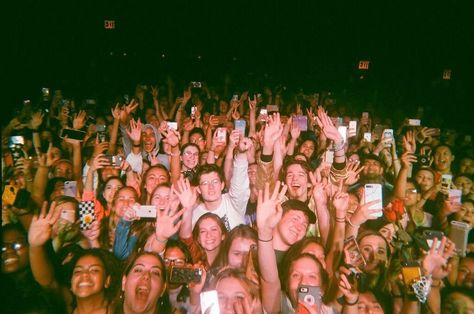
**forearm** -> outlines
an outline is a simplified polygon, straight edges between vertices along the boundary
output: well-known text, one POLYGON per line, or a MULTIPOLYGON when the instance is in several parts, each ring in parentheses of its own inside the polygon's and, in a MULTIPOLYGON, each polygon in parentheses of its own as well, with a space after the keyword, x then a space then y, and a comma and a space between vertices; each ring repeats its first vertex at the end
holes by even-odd
POLYGON ((227 187, 230 187, 230 184, 233 172, 233 153, 234 149, 233 149, 232 145, 228 145, 226 152, 226 155, 224 161, 224 172, 226 184, 227 187))
POLYGON ((325 201, 317 200, 315 200, 316 213, 318 218, 318 226, 322 241, 324 246, 326 247, 328 241, 330 229, 330 217, 329 210, 325 201))
POLYGON ((294 156, 294 152, 296 145, 297 140, 293 138, 292 137, 290 141, 287 145, 287 155, 290 156, 294 156))
POLYGON ((77 183, 77 190, 81 195, 82 193, 83 188, 82 179, 82 166, 81 149, 81 145, 78 143, 73 145, 73 169, 74 179, 77 183))
POLYGON ((115 155, 117 144, 118 132, 120 120, 118 119, 114 119, 114 120, 110 137, 109 145, 109 149, 108 150, 110 155, 115 155))
POLYGON ((277 262, 271 239, 273 239, 272 230, 262 229, 264 230, 259 229, 258 234, 258 260, 261 272, 261 287, 262 303, 264 308, 267 313, 275 313, 279 312, 280 302, 280 280, 278 274, 277 262))
POLYGON ((181 138, 181 145, 183 146, 188 143, 189 143, 189 131, 184 131, 181 138))
POLYGON ((56 281, 54 274, 54 269, 48 257, 46 250, 44 246, 35 247, 29 246, 29 257, 30 265, 33 276, 40 286, 47 288, 57 288, 58 284, 56 281))
POLYGON ((336 265, 334 265, 335 258, 337 254, 343 252, 344 243, 345 237, 345 218, 336 217, 336 221, 334 231, 331 236, 331 239, 329 240, 330 248, 328 255, 328 261, 327 266, 328 270, 328 274, 334 274, 334 272, 336 265))
POLYGON ((48 177, 49 167, 45 166, 39 166, 39 167, 35 175, 34 182, 35 189, 32 192, 32 198, 38 206, 41 206, 45 198, 45 195, 44 195, 47 183, 48 177))
POLYGON ((396 179, 396 180, 393 193, 396 198, 403 199, 405 198, 406 192, 407 181, 408 169, 407 167, 402 167, 396 179))
POLYGON ((94 192, 93 182, 94 180, 94 176, 95 170, 90 167, 88 169, 84 186, 84 192, 94 192))
POLYGON ((171 177, 171 181, 174 185, 175 184, 179 178, 181 174, 181 166, 180 153, 179 146, 174 146, 176 147, 171 147, 170 169, 171 177))
POLYGON ((253 137, 256 133, 256 111, 251 109, 250 111, 249 118, 249 137, 253 137))

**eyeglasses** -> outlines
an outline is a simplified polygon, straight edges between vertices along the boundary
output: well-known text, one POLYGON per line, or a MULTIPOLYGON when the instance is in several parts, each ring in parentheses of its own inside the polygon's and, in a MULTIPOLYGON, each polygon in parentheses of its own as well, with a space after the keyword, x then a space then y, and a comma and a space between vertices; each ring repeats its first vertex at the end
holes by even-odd
POLYGON ((212 185, 214 186, 220 184, 220 180, 218 179, 214 179, 210 181, 206 180, 199 183, 202 186, 207 186, 212 185))
POLYGON ((205 140, 202 138, 198 138, 200 139, 194 139, 189 142, 196 144, 200 142, 204 142, 205 140))
POLYGON ((13 250, 17 251, 27 246, 26 245, 24 242, 14 242, 12 243, 3 243, 2 248, 2 253, 7 251, 9 248, 13 250))
POLYGON ((187 157, 193 157, 191 156, 198 157, 199 155, 199 153, 195 152, 197 153, 192 153, 188 151, 187 151, 182 154, 187 157))
POLYGON ((180 267, 185 266, 186 262, 184 259, 176 258, 178 259, 173 259, 165 258, 164 261, 166 266, 172 265, 175 266, 180 267))

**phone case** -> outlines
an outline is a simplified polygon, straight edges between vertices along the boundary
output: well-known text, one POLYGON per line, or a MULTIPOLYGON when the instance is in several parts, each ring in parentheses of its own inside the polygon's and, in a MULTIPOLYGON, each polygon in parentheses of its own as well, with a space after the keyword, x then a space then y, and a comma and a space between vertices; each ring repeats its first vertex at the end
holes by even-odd
POLYGON ((218 128, 216 132, 217 132, 216 138, 218 143, 226 143, 226 128, 218 128))
POLYGON ((79 203, 79 209, 80 225, 80 229, 83 230, 89 229, 90 225, 95 221, 95 205, 93 201, 84 201, 79 203))
POLYGON ((382 188, 381 184, 366 184, 364 187, 365 203, 372 202, 370 201, 380 200, 380 203, 375 204, 370 206, 369 209, 380 209, 380 213, 376 213, 378 214, 373 216, 377 217, 381 217, 383 214, 382 210, 383 208, 382 188))
POLYGON ((321 303, 321 294, 320 287, 312 286, 299 286, 297 291, 298 293, 298 307, 296 313, 300 314, 307 313, 320 313, 321 303), (306 308, 310 306, 310 309, 306 308))
POLYGON ((471 229, 469 224, 464 222, 452 220, 451 222, 451 226, 449 234, 449 239, 455 243, 456 247, 456 253, 463 258, 466 254, 466 250, 468 242, 468 237, 470 229, 471 229))
POLYGON ((156 207, 152 205, 143 205, 136 209, 136 213, 138 217, 143 218, 156 218, 157 214, 156 207))
POLYGON ((75 198, 77 194, 77 182, 75 181, 65 181, 64 184, 64 195, 68 196, 73 197, 75 198))
POLYGON ((201 269, 197 269, 186 267, 172 267, 170 277, 170 283, 174 283, 185 284, 193 282, 198 284, 201 280, 202 275, 202 271, 201 269))
POLYGON ((423 235, 425 238, 429 247, 431 248, 433 244, 435 238, 439 239, 438 240, 436 249, 437 248, 438 249, 441 243, 441 241, 444 235, 443 232, 435 230, 424 230, 423 233, 423 235))
POLYGON ((18 191, 16 187, 12 185, 6 185, 2 195, 2 201, 4 205, 13 205, 15 202, 16 196, 18 191))
POLYGON ((296 124, 301 131, 307 131, 308 127, 308 125, 307 116, 294 116, 293 118, 296 124))
POLYGON ((235 120, 234 125, 234 127, 235 129, 240 131, 242 135, 245 135, 246 123, 246 121, 241 119, 239 120, 235 120))
POLYGON ((361 264, 365 266, 366 265, 366 261, 364 257, 361 253, 360 249, 356 240, 354 236, 352 236, 344 240, 344 246, 347 247, 348 251, 350 260, 356 265, 352 265, 360 267, 360 263, 361 264))
POLYGON ((345 143, 347 139, 347 127, 345 126, 339 126, 338 129, 338 131, 342 138, 345 143))
POLYGON ((462 199, 462 190, 454 189, 450 189, 449 192, 449 197, 450 201, 457 202, 457 203, 461 203, 462 199))
POLYGON ((200 297, 201 313, 212 314, 220 314, 220 309, 218 299, 218 295, 216 290, 213 290, 209 291, 201 292, 200 297))
POLYGON ((372 142, 372 134, 369 132, 364 132, 364 140, 367 142, 372 142))
POLYGON ((348 133, 348 137, 352 137, 357 135, 357 121, 351 121, 349 122, 348 133))
POLYGON ((402 274, 405 285, 409 294, 413 294, 414 292, 412 286, 413 283, 421 278, 421 270, 419 264, 416 262, 408 262, 406 263, 402 263, 402 274))

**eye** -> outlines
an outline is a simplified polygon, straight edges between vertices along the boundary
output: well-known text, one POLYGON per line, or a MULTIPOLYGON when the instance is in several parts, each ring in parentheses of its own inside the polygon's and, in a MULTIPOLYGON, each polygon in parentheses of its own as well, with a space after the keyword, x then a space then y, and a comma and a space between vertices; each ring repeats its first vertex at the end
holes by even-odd
POLYGON ((151 273, 152 275, 157 277, 161 278, 161 272, 158 270, 153 270, 151 273))
POLYGON ((133 269, 133 273, 138 273, 138 274, 143 272, 143 269, 140 267, 136 267, 133 269))

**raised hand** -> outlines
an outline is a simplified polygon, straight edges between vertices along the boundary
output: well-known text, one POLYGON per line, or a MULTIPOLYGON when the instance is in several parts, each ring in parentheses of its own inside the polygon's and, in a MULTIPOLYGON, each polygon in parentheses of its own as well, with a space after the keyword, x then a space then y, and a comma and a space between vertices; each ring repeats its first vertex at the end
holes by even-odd
POLYGON ((191 186, 190 182, 189 182, 188 178, 186 178, 180 177, 176 183, 177 190, 173 185, 172 189, 176 195, 177 195, 182 206, 182 207, 187 209, 191 208, 196 204, 197 200, 197 194, 195 188, 191 186))
POLYGON ((184 91, 183 96, 183 100, 182 104, 186 104, 191 98, 192 94, 191 92, 191 88, 190 87, 185 90, 184 91))
POLYGON ((357 226, 355 225, 359 226, 364 223, 368 220, 374 220, 378 218, 377 215, 383 210, 377 209, 368 209, 372 206, 376 204, 382 203, 382 200, 375 200, 364 204, 366 198, 362 197, 361 199, 361 203, 360 204, 351 217, 351 221, 352 225, 357 226))
POLYGON ((332 200, 332 203, 336 211, 336 218, 345 219, 346 215, 346 212, 349 206, 349 194, 345 192, 343 192, 343 181, 341 180, 337 191, 334 196, 332 200))
POLYGON ((170 128, 169 128, 161 133, 165 136, 165 139, 162 141, 168 144, 172 147, 176 147, 179 143, 180 139, 180 135, 178 131, 170 128))
POLYGON ((239 143, 239 151, 240 153, 244 153, 244 152, 248 151, 253 144, 253 141, 252 143, 251 139, 245 137, 241 137, 239 143))
POLYGON ((266 181, 265 187, 265 191, 259 190, 258 194, 257 211, 257 225, 259 232, 270 237, 273 230, 281 219, 283 211, 281 205, 282 201, 287 189, 286 185, 281 186, 280 181, 276 181, 274 189, 270 195, 269 187, 269 183, 266 181))
POLYGON ((48 206, 48 202, 43 202, 43 204, 39 215, 34 215, 32 219, 28 233, 28 242, 31 247, 39 247, 44 245, 51 237, 52 230, 52 226, 57 222, 60 216, 61 212, 56 207, 56 203, 53 201, 49 210, 47 213, 48 206))
POLYGON ((326 180, 325 183, 321 176, 319 169, 316 169, 315 174, 311 172, 309 173, 310 179, 312 186, 312 194, 315 201, 319 204, 327 204, 327 196, 326 191, 328 184, 326 180))
POLYGON ((319 106, 316 119, 318 126, 319 126, 326 137, 331 140, 335 143, 339 143, 343 140, 337 128, 336 128, 331 120, 325 111, 323 107, 319 106))
MULTIPOLYGON (((301 133, 301 131, 298 125, 292 123, 290 132, 291 136, 292 139, 297 140, 299 137, 301 133)), ((292 118, 289 118, 288 120, 290 121, 290 119, 292 120, 292 118)))
POLYGON ((182 223, 181 218, 185 210, 184 208, 174 213, 171 212, 171 202, 169 202, 166 209, 162 211, 157 210, 157 215, 155 233, 156 237, 159 242, 164 242, 172 236, 177 233, 182 223))
POLYGON ((100 154, 102 154, 108 149, 109 145, 109 143, 107 142, 99 142, 99 139, 97 134, 92 156, 96 156, 100 154))
POLYGON ((406 151, 400 157, 402 167, 405 168, 409 168, 413 163, 417 162, 417 157, 413 153, 406 151))
POLYGON ((91 247, 100 247, 99 241, 100 231, 100 224, 97 220, 93 222, 92 223, 88 229, 82 230, 81 231, 85 238, 87 238, 91 247))
POLYGON ((357 183, 360 177, 360 172, 364 170, 364 166, 362 166, 358 160, 354 160, 356 161, 349 161, 347 164, 347 178, 345 179, 344 184, 349 186, 354 184, 357 183))
POLYGON ((348 279, 351 273, 351 271, 344 267, 340 267, 339 272, 340 272, 339 289, 342 293, 343 294, 346 301, 351 304, 358 301, 359 295, 359 294, 355 286, 351 285, 348 279))
POLYGON ((110 165, 109 161, 108 160, 105 156, 105 155, 101 153, 92 158, 90 165, 91 170, 96 171, 97 169, 101 169, 105 167, 110 165))
POLYGON ((114 119, 115 120, 119 120, 121 116, 122 112, 122 110, 119 103, 117 103, 114 108, 111 109, 111 113, 114 119))
POLYGON ((133 120, 135 119, 131 119, 130 122, 130 132, 127 128, 126 132, 132 142, 139 143, 141 142, 142 126, 140 119, 138 119, 138 121, 133 120))
MULTIPOLYGON (((422 267, 424 275, 429 275, 433 274, 436 270, 447 266, 447 262, 449 257, 453 254, 455 249, 455 245, 450 245, 446 251, 445 249, 447 238, 443 237, 438 248, 439 238, 434 238, 432 245, 428 253, 424 257, 422 261, 422 267)), ((440 277, 436 279, 441 279, 440 277)))
POLYGON ((86 121, 86 112, 83 110, 80 111, 74 115, 73 122, 73 128, 77 130, 78 130, 82 129, 85 125, 86 121))
POLYGON ((151 94, 153 98, 153 99, 157 99, 159 94, 159 90, 157 86, 151 86, 151 94))
POLYGON ((250 96, 248 99, 250 111, 255 112, 257 104, 257 98, 255 94, 253 95, 253 99, 250 99, 250 96))
MULTIPOLYGON (((232 131, 229 136, 229 148, 236 148, 239 143, 241 135, 240 131, 236 130, 232 130, 232 131)), ((214 139, 215 137, 217 141, 217 132, 215 132, 215 134, 214 139)))
POLYGON ((42 123, 43 121, 44 116, 42 112, 37 112, 33 114, 29 122, 29 123, 28 127, 33 130, 37 130, 42 123))
POLYGON ((403 144, 405 152, 409 152, 414 154, 416 151, 416 139, 415 132, 413 131, 407 131, 405 135, 403 137, 403 144))

